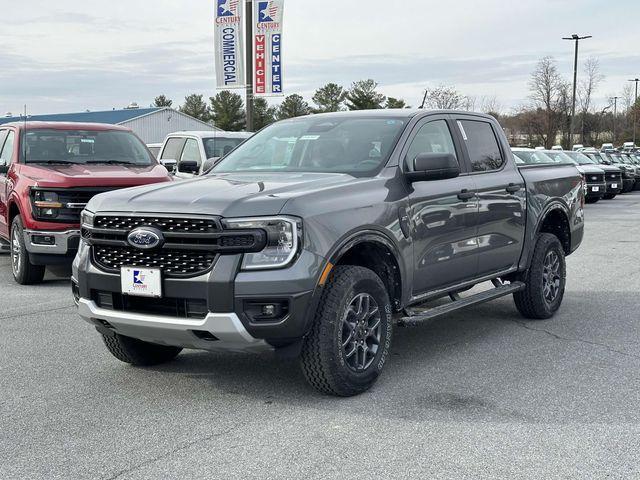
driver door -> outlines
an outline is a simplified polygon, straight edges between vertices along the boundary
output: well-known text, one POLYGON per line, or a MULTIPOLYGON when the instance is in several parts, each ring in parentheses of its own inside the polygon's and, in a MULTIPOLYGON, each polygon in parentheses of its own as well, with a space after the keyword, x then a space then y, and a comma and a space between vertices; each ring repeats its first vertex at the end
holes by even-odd
MULTIPOLYGON (((9 172, 5 173, 0 173, 0 234, 8 238, 9 236, 10 225, 8 223, 8 197, 12 185, 9 176, 9 172)), ((0 130, 0 164, 5 167, 10 167, 13 161, 13 156, 15 148, 15 132, 11 129, 0 130)))
POLYGON ((478 202, 474 181, 468 173, 466 164, 463 160, 462 151, 447 116, 430 116, 416 126, 406 151, 404 169, 413 170, 413 161, 420 153, 451 153, 457 157, 461 170, 461 175, 456 178, 441 180, 414 182, 411 186, 409 198, 413 229, 414 267, 413 296, 417 296, 447 287, 475 277, 477 273, 477 226, 478 202))

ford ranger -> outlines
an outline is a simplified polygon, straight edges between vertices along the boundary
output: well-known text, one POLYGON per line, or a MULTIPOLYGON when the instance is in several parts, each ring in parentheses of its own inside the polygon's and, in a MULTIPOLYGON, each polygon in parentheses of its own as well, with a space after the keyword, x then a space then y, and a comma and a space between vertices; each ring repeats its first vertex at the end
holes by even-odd
POLYGON ((385 110, 315 115, 282 121, 264 129, 226 156, 205 176, 186 181, 97 195, 82 213, 82 240, 73 266, 72 291, 81 316, 101 333, 108 350, 119 360, 137 366, 158 364, 172 360, 184 349, 251 351, 271 350, 299 357, 304 374, 314 388, 329 395, 349 396, 364 392, 375 383, 389 357, 394 325, 428 320, 511 294, 520 313, 529 320, 551 318, 562 304, 566 280, 565 257, 577 249, 583 238, 584 183, 574 164, 517 166, 499 124, 490 116, 457 111, 385 110))
POLYGON ((107 191, 131 186, 170 181, 167 170, 156 162, 141 141, 129 130, 111 125, 68 123, 25 122, 0 125, 0 243, 4 250, 10 250, 13 275, 19 284, 33 284, 43 280, 46 265, 71 265, 80 241, 80 213, 93 195, 107 191))

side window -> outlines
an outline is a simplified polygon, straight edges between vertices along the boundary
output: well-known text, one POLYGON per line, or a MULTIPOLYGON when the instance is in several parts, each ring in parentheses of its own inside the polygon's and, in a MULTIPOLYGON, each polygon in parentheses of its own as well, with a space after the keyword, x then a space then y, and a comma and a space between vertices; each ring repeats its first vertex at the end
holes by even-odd
POLYGON ((0 155, 1 163, 5 165, 9 165, 11 163, 14 146, 15 135, 13 131, 9 131, 5 142, 0 155))
POLYGON ((161 159, 178 160, 184 144, 184 138, 169 138, 166 143, 161 159))
POLYGON ((453 140, 448 126, 445 120, 437 120, 426 124, 421 127, 412 141, 406 157, 407 166, 412 172, 414 160, 420 153, 451 153, 457 158, 453 140))
POLYGON ((180 161, 195 161, 199 163, 201 162, 200 150, 197 141, 193 139, 187 139, 180 161))
POLYGON ((491 124, 483 121, 462 120, 457 122, 467 146, 473 172, 483 172, 497 170, 503 166, 505 161, 501 153, 496 135, 491 124))

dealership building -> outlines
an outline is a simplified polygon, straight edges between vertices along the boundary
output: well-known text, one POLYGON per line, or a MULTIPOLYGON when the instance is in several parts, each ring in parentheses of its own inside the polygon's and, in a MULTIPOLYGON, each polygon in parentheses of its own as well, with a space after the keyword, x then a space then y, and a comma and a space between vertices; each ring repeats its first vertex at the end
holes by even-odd
MULTIPOLYGON (((28 116, 30 121, 65 122, 102 123, 117 125, 129 128, 141 138, 146 144, 163 142, 168 134, 180 131, 210 131, 219 130, 211 125, 171 108, 165 107, 163 108, 130 108, 118 110, 57 114, 41 115, 28 116)), ((23 121, 24 117, 7 116, 0 119, 0 124, 23 121)))

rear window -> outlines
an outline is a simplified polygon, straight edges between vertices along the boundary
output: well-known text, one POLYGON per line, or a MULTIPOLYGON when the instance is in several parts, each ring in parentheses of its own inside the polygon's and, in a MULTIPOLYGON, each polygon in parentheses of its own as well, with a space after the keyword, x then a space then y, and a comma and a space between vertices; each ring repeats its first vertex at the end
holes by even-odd
POLYGON ((203 139, 204 147, 206 153, 207 159, 223 157, 229 153, 238 146, 245 141, 245 139, 239 138, 217 138, 207 138, 203 139))
POLYGON ((140 166, 147 166, 155 163, 145 146, 137 137, 129 132, 123 131, 60 130, 52 129, 30 129, 22 136, 25 141, 26 149, 21 149, 21 154, 25 163, 113 164, 124 164, 140 166))
POLYGON ((504 164, 504 162, 494 130, 490 123, 480 121, 460 120, 458 124, 466 144, 470 158, 472 169, 475 172, 484 172, 501 169, 504 164))

